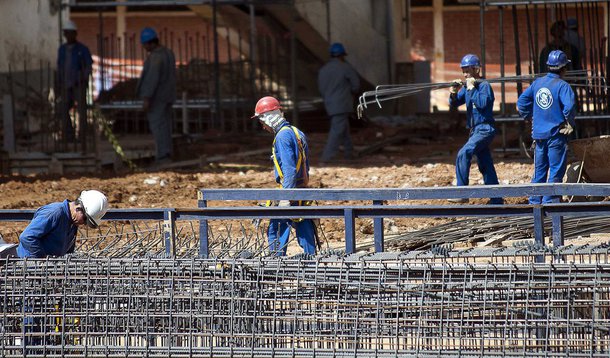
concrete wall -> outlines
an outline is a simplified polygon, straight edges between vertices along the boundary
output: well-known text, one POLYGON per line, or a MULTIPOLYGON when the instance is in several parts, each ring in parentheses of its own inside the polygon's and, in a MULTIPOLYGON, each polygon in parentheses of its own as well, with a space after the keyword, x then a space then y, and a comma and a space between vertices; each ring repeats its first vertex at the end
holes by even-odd
MULTIPOLYGON (((388 83, 387 56, 387 38, 376 30, 373 23, 373 7, 375 0, 335 0, 330 2, 331 37, 329 42, 343 42, 349 55, 347 59, 366 80, 374 84, 388 83)), ((297 2, 296 7, 300 14, 304 18, 325 38, 327 33, 327 20, 326 3, 321 1, 314 1, 310 2, 297 2)))
POLYGON ((47 60, 54 64, 56 59, 57 50, 59 43, 59 8, 56 0, 1 0, 0 5, 0 72, 6 72, 10 62, 14 69, 23 69, 24 61, 28 61, 28 69, 34 69, 39 68, 41 59, 46 66, 47 60))

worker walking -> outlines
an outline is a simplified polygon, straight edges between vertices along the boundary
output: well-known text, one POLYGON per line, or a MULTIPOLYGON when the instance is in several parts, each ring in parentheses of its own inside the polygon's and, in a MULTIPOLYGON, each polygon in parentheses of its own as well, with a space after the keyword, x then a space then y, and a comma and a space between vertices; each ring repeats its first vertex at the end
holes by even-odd
POLYGON ((148 53, 137 87, 137 96, 143 101, 142 110, 146 112, 150 129, 155 139, 156 147, 155 162, 159 164, 170 162, 172 157, 172 105, 176 98, 176 82, 175 57, 173 52, 160 44, 156 30, 146 26, 141 32, 140 36, 141 44, 148 53))
POLYGON ((32 220, 19 237, 19 244, 17 248, 17 255, 22 258, 44 258, 48 256, 61 256, 74 252, 78 227, 85 224, 93 228, 98 227, 108 208, 108 201, 104 194, 96 190, 84 190, 75 201, 64 200, 63 202, 56 202, 43 206, 36 211, 32 220))
MULTIPOLYGON (((67 20, 63 27, 63 32, 66 42, 59 47, 57 59, 57 75, 58 73, 56 93, 59 97, 59 112, 64 141, 71 142, 75 140, 75 129, 70 114, 71 109, 76 105, 78 117, 79 129, 79 138, 82 140, 86 132, 87 124, 87 92, 89 80, 92 70, 92 64, 93 62, 89 48, 77 40, 77 28, 74 22, 67 20)), ((87 141, 83 141, 84 146, 87 141)))
MULTIPOLYGON (((535 146, 534 159, 535 171, 531 183, 561 183, 567 167, 567 159, 568 139, 575 126, 575 95, 570 85, 561 78, 566 72, 570 61, 562 50, 555 50, 550 53, 546 62, 549 70, 546 76, 536 79, 521 95, 518 100, 517 105, 520 115, 525 119, 532 119, 532 136, 535 146)), ((531 204, 560 202, 560 196, 533 196, 528 199, 531 204)))
POLYGON ((349 116, 354 110, 353 96, 357 93, 360 87, 360 82, 358 74, 350 64, 345 61, 346 52, 344 46, 340 43, 333 43, 329 50, 331 58, 320 70, 318 76, 318 87, 324 101, 326 111, 331 120, 328 138, 321 158, 321 162, 328 162, 333 159, 342 143, 344 148, 344 159, 353 159, 353 146, 350 135, 349 116))
MULTIPOLYGON (((279 102, 276 98, 268 96, 262 98, 257 102, 253 118, 259 120, 265 130, 275 135, 272 150, 272 160, 274 164, 275 181, 284 189, 303 188, 307 187, 309 178, 309 152, 307 139, 304 133, 286 121, 279 102)), ((285 256, 291 229, 295 227, 297 239, 299 244, 307 254, 315 254, 316 248, 315 244, 316 230, 312 219, 271 219, 268 230, 268 238, 271 252, 278 256, 285 256)), ((280 200, 278 206, 300 206, 306 203, 286 200, 280 200)))
MULTIPOLYGON (((467 115, 467 127, 470 131, 469 139, 459 151, 456 160, 456 177, 458 186, 469 186, 469 175, 472 158, 476 154, 479 170, 483 176, 484 184, 489 185, 494 185, 499 183, 489 146, 495 137, 496 131, 494 126, 495 122, 493 115, 494 93, 488 81, 480 78, 480 60, 475 54, 467 54, 462 59, 460 64, 465 80, 459 79, 454 80, 450 89, 449 105, 456 108, 466 103, 467 115)), ((488 204, 503 204, 503 198, 491 198, 488 204)), ((451 199, 451 202, 466 203, 469 199, 451 199)))

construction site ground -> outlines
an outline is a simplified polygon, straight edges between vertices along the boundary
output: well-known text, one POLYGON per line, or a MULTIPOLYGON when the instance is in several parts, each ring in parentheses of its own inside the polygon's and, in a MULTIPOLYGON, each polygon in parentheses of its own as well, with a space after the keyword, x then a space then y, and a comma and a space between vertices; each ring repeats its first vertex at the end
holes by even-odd
MULTIPOLYGON (((201 188, 277 188, 273 178, 272 163, 269 159, 272 137, 262 132, 249 136, 209 134, 206 139, 190 144, 187 149, 179 148, 183 160, 199 158, 198 165, 159 170, 145 162, 139 162, 140 168, 135 171, 124 170, 118 173, 108 167, 96 174, 81 174, 14 176, 2 176, 0 186, 0 209, 33 209, 50 202, 76 198, 82 189, 99 189, 107 194, 111 208, 156 208, 169 207, 184 208, 197 206, 197 190, 201 188)), ((445 130, 440 135, 433 130, 415 130, 411 127, 369 125, 353 129, 353 139, 358 158, 348 161, 342 160, 326 165, 319 164, 319 158, 326 140, 326 133, 321 131, 309 133, 310 159, 310 188, 398 188, 448 186, 455 185, 454 161, 458 150, 467 138, 467 129, 445 130)), ((504 185, 530 183, 534 162, 514 150, 505 151, 501 150, 502 137, 497 137, 494 143, 494 160, 500 183, 504 185)), ((385 229, 388 236, 422 229, 454 220, 449 218, 410 218, 406 219, 385 219, 385 229)), ((330 247, 344 247, 343 221, 338 220, 322 220, 324 235, 330 247)), ((7 223, 0 226, 0 233, 6 241, 15 242, 25 223, 7 223)), ((373 233, 372 221, 358 219, 357 243, 371 242, 373 233)), ((484 183, 474 160, 472 165, 470 180, 471 185, 484 183)), ((257 203, 213 202, 209 206, 232 205, 252 205, 257 203)), ((527 198, 507 198, 506 203, 527 203, 527 198)), ((470 203, 485 204, 488 199, 471 199, 470 203)), ((289 253, 299 251, 295 244, 289 248, 289 253)), ((452 205, 448 202, 438 200, 436 204, 452 205)), ((434 204, 411 201, 407 204, 434 204)))

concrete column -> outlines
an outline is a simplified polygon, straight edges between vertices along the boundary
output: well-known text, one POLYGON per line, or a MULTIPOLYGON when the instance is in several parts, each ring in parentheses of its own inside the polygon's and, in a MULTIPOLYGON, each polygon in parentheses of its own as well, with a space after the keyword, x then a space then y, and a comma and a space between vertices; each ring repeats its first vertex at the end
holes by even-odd
MULTIPOLYGON (((126 28, 126 14, 127 6, 116 6, 116 36, 120 44, 119 51, 124 57, 125 55, 126 46, 125 42, 126 40, 125 36, 126 28)), ((125 0, 117 0, 120 2, 125 2, 125 0)))
POLYGON ((434 82, 445 82, 444 73, 444 66, 445 62, 444 51, 444 37, 443 14, 443 0, 433 0, 433 18, 434 40, 434 78, 434 82))

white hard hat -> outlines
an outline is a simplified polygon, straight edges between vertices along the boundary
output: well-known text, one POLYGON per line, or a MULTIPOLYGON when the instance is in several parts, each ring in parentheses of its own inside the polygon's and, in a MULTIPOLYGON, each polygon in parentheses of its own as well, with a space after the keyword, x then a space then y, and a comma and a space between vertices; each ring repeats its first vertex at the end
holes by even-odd
POLYGON ((96 190, 86 190, 81 192, 78 201, 83 207, 86 215, 87 221, 87 225, 93 228, 97 228, 99 225, 108 208, 108 201, 106 196, 102 193, 96 190))
POLYGON ((73 21, 67 19, 63 25, 63 30, 71 30, 75 31, 77 30, 77 26, 76 25, 73 21))

